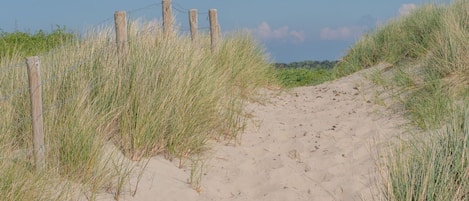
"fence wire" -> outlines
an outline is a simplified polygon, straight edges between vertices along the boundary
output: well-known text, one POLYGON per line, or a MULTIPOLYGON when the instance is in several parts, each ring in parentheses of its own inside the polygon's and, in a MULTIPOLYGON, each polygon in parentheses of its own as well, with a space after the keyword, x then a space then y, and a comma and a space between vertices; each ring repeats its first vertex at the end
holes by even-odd
POLYGON ((0 101, 7 101, 14 97, 18 95, 23 94, 29 91, 30 89, 30 87, 23 87, 25 88, 20 88, 15 90, 8 95, 3 95, 5 96, 0 97, 0 101))
POLYGON ((8 71, 11 70, 23 67, 25 67, 25 63, 23 62, 18 62, 20 63, 9 64, 5 66, 0 67, 0 74, 8 71))
MULTIPOLYGON (((105 51, 115 50, 116 46, 115 42, 107 41, 103 48, 95 51, 95 54, 91 53, 84 58, 80 58, 78 62, 73 62, 65 68, 58 67, 63 70, 57 74, 44 76, 41 80, 40 86, 52 85, 56 81, 64 77, 76 72, 97 57, 99 57, 105 51)), ((41 60, 51 60, 50 62, 41 62, 41 71, 44 72, 44 69, 49 69, 53 71, 57 66, 64 65, 56 61, 64 52, 71 51, 79 51, 80 47, 80 40, 83 40, 83 35, 79 34, 76 34, 76 38, 46 52, 38 55, 41 60), (77 46, 75 50, 73 50, 73 46, 77 46)), ((82 96, 82 95, 90 92, 105 84, 108 80, 103 79, 98 82, 91 80, 89 86, 80 92, 68 97, 54 100, 43 108, 43 114, 46 114, 58 109, 82 96)), ((20 87, 6 94, 0 94, 0 103, 9 101, 16 96, 26 94, 30 89, 29 85, 25 87, 20 87)), ((0 66, 0 76, 4 75, 12 70, 23 68, 27 66, 25 62, 19 62, 0 66)), ((162 3, 153 3, 142 7, 126 11, 127 15, 135 15, 142 12, 150 10, 154 11, 157 7, 162 5, 162 3)), ((32 122, 31 116, 26 116, 21 119, 18 119, 14 124, 9 126, 7 130, 11 131, 16 130, 32 122)), ((90 30, 97 29, 113 21, 113 17, 103 19, 89 28, 90 30)), ((189 10, 180 5, 179 3, 173 2, 172 5, 174 11, 181 13, 188 14, 189 10)), ((209 26, 204 26, 197 29, 200 31, 209 30, 209 26)), ((178 31, 190 31, 190 28, 183 28, 179 27, 178 31)), ((198 12, 199 16, 201 15, 207 14, 206 19, 208 22, 208 12, 198 12)), ((128 39, 129 44, 133 42, 128 39)), ((111 29, 112 31, 106 34, 115 32, 111 29)), ((27 79, 23 82, 27 83, 27 79)))

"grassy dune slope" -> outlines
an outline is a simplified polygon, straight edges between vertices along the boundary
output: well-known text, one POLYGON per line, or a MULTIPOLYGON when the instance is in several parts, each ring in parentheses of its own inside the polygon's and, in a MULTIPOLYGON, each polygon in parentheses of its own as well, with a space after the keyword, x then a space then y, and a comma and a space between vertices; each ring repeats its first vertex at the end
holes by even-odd
POLYGON ((382 190, 385 200, 469 200, 469 132, 468 128, 469 106, 469 39, 469 0, 456 0, 448 4, 443 5, 431 4, 424 5, 414 11, 409 15, 394 20, 363 37, 348 53, 343 60, 335 69, 336 76, 341 76, 384 62, 392 64, 392 68, 377 72, 371 78, 377 84, 381 85, 392 92, 410 119, 421 131, 415 131, 411 139, 398 143, 394 150, 383 154, 386 159, 382 164, 383 181, 382 190))
POLYGON ((118 63, 112 28, 94 30, 82 39, 69 42, 41 56, 41 68, 44 105, 45 134, 47 150, 47 169, 40 173, 35 172, 31 149, 31 125, 26 67, 14 67, 16 62, 23 62, 23 54, 31 54, 30 50, 15 49, 1 56, 0 66, 6 66, 0 75, 0 110, 3 116, 0 127, 0 200, 66 200, 78 195, 69 189, 79 184, 89 199, 93 200, 97 191, 119 192, 131 169, 115 157, 104 154, 103 148, 112 144, 131 160, 138 160, 158 154, 179 159, 183 166, 185 161, 207 149, 207 141, 211 139, 237 140, 239 131, 243 129, 245 116, 242 110, 244 101, 253 95, 255 89, 267 83, 269 65, 262 49, 247 35, 240 33, 225 37, 217 54, 211 54, 208 35, 202 36, 200 44, 193 44, 188 36, 179 36, 175 33, 164 37, 159 26, 131 21, 129 31, 129 54, 118 63))

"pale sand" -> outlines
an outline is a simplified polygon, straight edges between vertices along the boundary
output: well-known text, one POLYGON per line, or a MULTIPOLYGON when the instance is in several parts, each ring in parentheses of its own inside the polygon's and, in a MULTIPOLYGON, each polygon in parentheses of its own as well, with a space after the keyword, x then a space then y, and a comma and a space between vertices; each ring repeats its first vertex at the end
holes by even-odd
POLYGON ((403 132, 401 126, 405 122, 402 117, 383 106, 391 102, 384 92, 379 99, 374 96, 381 89, 374 87, 363 75, 373 69, 387 67, 382 65, 366 71, 362 71, 335 81, 316 86, 296 88, 286 92, 266 92, 268 99, 267 104, 251 103, 245 109, 254 115, 253 119, 248 121, 247 128, 242 136, 241 145, 235 146, 218 143, 214 144, 205 168, 202 180, 202 192, 196 193, 187 182, 190 172, 189 168, 179 169, 175 162, 170 162, 160 157, 152 158, 142 176, 135 196, 131 196, 128 192, 121 196, 121 200, 138 201, 160 200, 164 201, 181 200, 219 201, 257 200, 274 201, 297 200, 316 200, 320 201, 337 200, 379 200, 376 190, 376 170, 374 157, 378 148, 385 145, 386 140, 403 132))

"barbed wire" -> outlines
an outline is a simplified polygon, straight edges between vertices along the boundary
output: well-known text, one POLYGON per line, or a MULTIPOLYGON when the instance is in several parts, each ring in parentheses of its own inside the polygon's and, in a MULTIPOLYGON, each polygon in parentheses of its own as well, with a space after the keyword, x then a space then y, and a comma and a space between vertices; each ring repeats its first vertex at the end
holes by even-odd
MULTIPOLYGON (((99 86, 107 82, 104 80, 102 81, 89 86, 86 90, 81 93, 78 93, 71 97, 64 99, 59 100, 46 107, 45 106, 43 110, 42 115, 48 114, 50 112, 54 110, 59 109, 64 105, 74 100, 78 97, 82 95, 90 92, 95 89, 99 86)), ((16 130, 24 126, 26 123, 29 124, 33 121, 30 115, 27 115, 20 119, 17 119, 14 124, 11 124, 6 130, 12 132, 10 131, 16 130)))
POLYGON ((7 131, 12 132, 10 131, 16 130, 22 127, 27 123, 30 125, 32 121, 32 119, 31 115, 25 115, 24 117, 20 119, 16 119, 15 123, 10 125, 7 129, 7 131))
MULTIPOLYGON (((174 8, 172 9, 180 13, 186 14, 190 11, 189 10, 184 8, 180 8, 176 6, 177 7, 173 6, 172 8, 174 8)), ((174 4, 172 5, 180 5, 178 4, 172 3, 174 4)))
POLYGON ((60 108, 64 105, 72 101, 85 94, 89 93, 93 90, 102 85, 106 83, 107 80, 100 80, 102 81, 93 84, 87 87, 86 90, 82 91, 81 93, 77 93, 73 96, 69 97, 65 99, 61 99, 57 101, 56 101, 48 106, 43 110, 43 114, 45 114, 53 110, 59 109, 60 108))
MULTIPOLYGON (((44 53, 36 56, 45 57, 49 55, 54 54, 61 51, 66 47, 76 42, 76 41, 72 40, 65 43, 58 47, 54 48, 44 53)), ((138 8, 126 11, 129 15, 133 14, 140 11, 150 9, 160 5, 162 5, 161 1, 160 3, 154 3, 138 8)), ((15 63, 17 64, 13 64, 6 66, 1 66, 0 69, 0 73, 12 69, 17 68, 24 67, 24 63, 15 63)), ((178 3, 173 1, 172 6, 175 11, 187 14, 190 9, 188 9, 182 6, 178 3)), ((99 27, 108 22, 110 22, 115 18, 111 17, 108 17, 92 25, 90 29, 98 28, 99 27)), ((208 12, 199 12, 199 14, 208 14, 208 12)), ((77 38, 81 34, 76 34, 77 38)), ((190 29, 186 28, 184 29, 187 31, 190 29)), ((206 20, 208 20, 208 16, 207 15, 206 20)))
MULTIPOLYGON (((41 80, 41 84, 40 85, 42 86, 49 83, 54 81, 58 79, 59 78, 65 77, 68 74, 72 72, 77 70, 80 66, 82 66, 87 63, 91 61, 94 57, 93 55, 89 55, 88 57, 83 60, 82 60, 71 65, 58 75, 55 75, 47 79, 41 80)), ((50 64, 53 65, 55 64, 50 64)))
POLYGON ((199 28, 197 29, 199 30, 210 30, 210 27, 201 27, 199 28))
POLYGON ((180 6, 182 5, 174 1, 172 1, 173 9, 175 7, 181 10, 185 10, 183 11, 187 12, 191 9, 184 8, 186 7, 180 6))
MULTIPOLYGON (((51 77, 47 79, 42 79, 40 85, 41 87, 58 79, 59 78, 63 77, 74 71, 75 71, 81 66, 86 63, 91 61, 95 56, 96 55, 90 55, 84 60, 82 60, 71 65, 59 74, 51 77)), ((7 95, 0 96, 0 101, 7 101, 14 97, 25 93, 29 91, 31 87, 27 86, 25 87, 19 88, 11 92, 7 95)), ((98 52, 102 52, 107 51, 105 50, 111 46, 112 45, 106 45, 102 50, 98 50, 98 52)), ((44 65, 44 63, 43 63, 40 65, 45 66, 53 66, 58 64, 54 64, 44 65)), ((48 54, 44 56, 40 56, 40 57, 51 56, 48 54)), ((26 66, 26 64, 25 63, 20 66, 26 66)))
POLYGON ((92 25, 91 28, 96 28, 101 26, 105 24, 106 23, 110 22, 115 18, 113 17, 109 17, 105 19, 100 21, 99 22, 92 25))
MULTIPOLYGON (((91 93, 100 87, 109 82, 110 78, 95 78, 90 80, 86 88, 75 92, 70 92, 69 96, 53 100, 44 107, 42 114, 43 115, 51 114, 54 110, 60 110, 65 105, 77 100, 84 95, 91 93)), ((79 62, 73 62, 57 74, 41 80, 40 87, 48 85, 50 91, 51 83, 75 72, 79 69, 81 69, 94 59, 101 57, 103 53, 116 48, 115 42, 109 42, 111 43, 106 43, 94 53, 91 53, 78 61, 79 62)), ((58 47, 52 49, 45 53, 37 55, 42 59, 48 58, 52 62, 44 66, 51 68, 60 64, 57 57, 61 53, 68 51, 73 51, 70 46, 76 44, 76 48, 80 50, 80 35, 77 34, 78 41, 74 39, 66 42, 58 47)), ((15 121, 9 125, 6 125, 8 131, 23 132, 23 128, 29 129, 28 127, 32 121, 32 116, 23 114, 15 119, 15 121)), ((27 93, 30 89, 30 86, 16 88, 15 90, 7 95, 0 97, 0 102, 11 100, 13 97, 27 93)), ((26 67, 26 62, 20 62, 0 67, 0 73, 6 72, 15 69, 26 67)), ((162 3, 154 3, 146 6, 131 10, 126 12, 130 15, 135 15, 135 13, 143 11, 143 10, 152 9, 161 4, 162 3)), ((173 1, 173 9, 177 12, 187 14, 189 10, 181 6, 181 5, 173 1)), ((91 26, 91 29, 95 29, 103 25, 112 21, 114 17, 109 17, 91 26)), ((190 28, 180 26, 179 31, 190 32, 190 28)), ((210 27, 203 26, 197 29, 200 31, 209 30, 210 27)), ((210 49, 210 46, 202 46, 202 48, 210 49)), ((199 14, 208 14, 208 12, 199 12, 199 14)), ((130 38, 127 42, 131 43, 133 42, 130 38)), ((208 15, 205 20, 209 20, 208 15)))
POLYGON ((152 3, 154 4, 150 4, 146 6, 138 8, 131 10, 125 12, 128 14, 132 14, 136 12, 143 11, 141 10, 146 10, 150 8, 152 8, 163 4, 161 3, 152 3))
MULTIPOLYGON (((47 79, 42 80, 40 85, 44 85, 54 81, 61 77, 63 77, 72 72, 76 71, 79 67, 88 62, 94 57, 90 55, 86 60, 73 64, 62 72, 47 79)), ((74 40, 70 41, 45 53, 39 55, 40 58, 44 58, 53 55, 57 54, 58 52, 62 52, 66 50, 66 48, 74 43, 80 43, 74 40)), ((3 95, 5 96, 0 97, 0 101, 5 101, 9 100, 13 97, 26 92, 29 90, 29 87, 24 87, 22 88, 18 88, 8 95, 3 95)), ((14 69, 24 67, 27 65, 24 63, 16 63, 5 66, 0 67, 0 73, 2 73, 14 69)), ((153 8, 159 5, 162 5, 162 3, 153 3, 142 7, 127 11, 126 12, 130 14, 133 14, 140 11, 153 8)), ((172 2, 173 9, 182 13, 186 13, 190 10, 182 6, 176 2, 172 2)), ((96 28, 107 22, 112 20, 114 17, 109 17, 91 26, 92 28, 96 28)), ((178 30, 186 32, 191 30, 189 29, 191 28, 183 27, 178 30)), ((201 27, 197 30, 209 30, 210 27, 201 27)), ((202 14, 209 12, 200 12, 202 14)), ((208 21, 208 15, 207 18, 208 21)))
POLYGON ((7 95, 0 97, 0 101, 7 101, 14 97, 15 96, 25 93, 29 91, 30 87, 28 86, 29 87, 25 87, 14 90, 13 92, 8 95, 7 95))
POLYGON ((17 62, 19 63, 9 64, 5 66, 1 66, 0 69, 0 73, 1 73, 14 69, 20 68, 25 66, 26 65, 25 62, 17 62))
MULTIPOLYGON (((41 80, 40 87, 44 86, 44 85, 49 83, 57 79, 65 76, 71 72, 75 71, 79 66, 84 64, 90 61, 91 59, 91 57, 86 60, 85 61, 76 63, 72 65, 63 72, 61 74, 53 76, 50 78, 43 80, 41 80)), ((15 90, 11 93, 8 95, 7 95, 0 97, 0 101, 7 101, 14 97, 15 96, 28 92, 30 89, 30 87, 28 86, 26 87, 20 88, 15 90)))
MULTIPOLYGON (((177 10, 179 12, 183 13, 187 13, 192 9, 188 9, 182 6, 180 6, 182 5, 174 1, 172 1, 173 9, 177 10)), ((198 14, 208 14, 208 12, 198 12, 198 14)))

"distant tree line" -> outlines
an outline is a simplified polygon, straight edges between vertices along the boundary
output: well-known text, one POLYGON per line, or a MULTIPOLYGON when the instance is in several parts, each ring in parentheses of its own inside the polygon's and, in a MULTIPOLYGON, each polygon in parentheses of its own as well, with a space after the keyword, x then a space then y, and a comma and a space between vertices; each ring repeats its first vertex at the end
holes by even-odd
POLYGON ((31 56, 43 53, 67 43, 73 41, 76 36, 75 34, 65 29, 65 25, 64 27, 58 26, 50 32, 47 32, 43 30, 40 30, 34 33, 18 31, 12 32, 5 32, 0 29, 0 61, 4 58, 9 58, 15 55, 19 57, 31 56))
POLYGON ((337 61, 331 61, 327 60, 321 61, 315 61, 307 60, 305 61, 296 62, 286 63, 274 63, 274 66, 277 68, 281 68, 279 69, 286 68, 291 69, 296 68, 315 69, 331 69, 339 62, 337 61))

